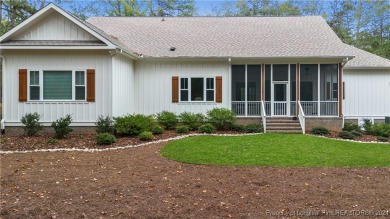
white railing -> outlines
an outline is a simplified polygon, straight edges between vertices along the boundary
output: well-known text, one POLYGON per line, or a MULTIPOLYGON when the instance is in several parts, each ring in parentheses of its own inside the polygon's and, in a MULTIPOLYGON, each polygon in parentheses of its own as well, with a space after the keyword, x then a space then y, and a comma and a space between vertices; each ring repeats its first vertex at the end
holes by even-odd
POLYGON ((338 114, 338 101, 320 101, 320 115, 323 116, 337 116, 338 114))
POLYGON ((299 101, 304 112, 306 116, 318 116, 318 101, 299 101))
POLYGON ((264 133, 266 133, 266 114, 264 101, 261 101, 261 107, 262 105, 261 109, 262 109, 261 111, 262 121, 264 133))
POLYGON ((262 105, 261 101, 232 101, 232 111, 238 116, 261 116, 262 105))
POLYGON ((288 105, 286 101, 280 102, 274 101, 273 104, 274 108, 273 111, 273 115, 280 116, 286 116, 287 114, 287 105, 288 105))
POLYGON ((294 118, 297 114, 296 112, 297 106, 296 104, 298 103, 295 101, 290 101, 290 116, 294 116, 294 118))
POLYGON ((264 105, 266 114, 267 116, 271 116, 271 101, 264 101, 264 105))
POLYGON ((299 111, 298 116, 300 124, 302 129, 302 133, 305 134, 305 114, 300 101, 298 101, 299 111))

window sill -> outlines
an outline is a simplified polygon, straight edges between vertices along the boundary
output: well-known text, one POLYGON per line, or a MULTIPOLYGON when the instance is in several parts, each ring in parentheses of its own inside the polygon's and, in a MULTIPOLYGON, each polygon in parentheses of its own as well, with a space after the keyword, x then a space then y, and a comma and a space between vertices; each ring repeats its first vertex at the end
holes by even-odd
POLYGON ((44 101, 40 101, 36 100, 38 101, 28 101, 24 103, 29 104, 44 104, 61 103, 78 104, 88 104, 89 102, 83 100, 83 101, 64 100, 56 100, 44 101))
POLYGON ((197 101, 194 101, 190 102, 179 102, 176 104, 181 105, 217 105, 217 103, 215 102, 197 101))

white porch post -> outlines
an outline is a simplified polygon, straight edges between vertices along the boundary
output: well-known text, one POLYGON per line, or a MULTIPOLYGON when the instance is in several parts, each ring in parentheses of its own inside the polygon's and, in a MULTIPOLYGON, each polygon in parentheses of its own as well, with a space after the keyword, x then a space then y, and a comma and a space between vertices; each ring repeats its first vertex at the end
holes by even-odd
POLYGON ((319 118, 320 114, 320 64, 318 64, 317 81, 318 81, 317 84, 317 109, 318 107, 317 111, 317 115, 319 118))
POLYGON ((245 94, 245 102, 244 106, 245 112, 245 117, 249 116, 248 115, 248 109, 247 94, 247 63, 245 66, 245 92, 244 90, 245 94))

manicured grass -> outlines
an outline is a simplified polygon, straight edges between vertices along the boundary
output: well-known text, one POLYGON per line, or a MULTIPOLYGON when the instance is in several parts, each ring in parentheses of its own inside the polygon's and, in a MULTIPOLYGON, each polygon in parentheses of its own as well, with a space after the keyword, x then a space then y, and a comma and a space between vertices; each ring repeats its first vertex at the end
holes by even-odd
POLYGON ((201 136, 191 137, 171 142, 162 149, 162 155, 167 158, 181 162, 196 164, 227 165, 250 166, 287 166, 296 167, 301 166, 324 167, 330 167, 334 166, 341 167, 390 167, 390 144, 360 143, 342 141, 305 135, 293 134, 260 134, 262 135, 224 137, 226 136, 201 136))

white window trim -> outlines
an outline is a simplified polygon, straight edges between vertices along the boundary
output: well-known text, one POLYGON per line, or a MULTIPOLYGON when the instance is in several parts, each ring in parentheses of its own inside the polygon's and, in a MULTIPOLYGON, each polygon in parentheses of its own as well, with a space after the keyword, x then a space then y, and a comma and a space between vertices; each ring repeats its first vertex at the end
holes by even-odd
POLYGON ((201 76, 197 77, 179 77, 179 102, 182 103, 215 103, 216 101, 216 93, 215 88, 216 78, 214 77, 201 76), (193 78, 202 78, 203 80, 203 100, 201 101, 192 101, 191 98, 191 79, 193 78), (183 90, 187 90, 188 92, 188 101, 181 101, 181 91, 183 90), (208 90, 212 90, 214 91, 213 100, 211 101, 207 101, 206 99, 208 90), (181 79, 183 78, 187 78, 187 82, 188 84, 187 89, 181 89, 181 79), (207 80, 208 78, 213 79, 213 89, 207 89, 207 80))
POLYGON ((44 70, 28 69, 28 76, 27 74, 28 82, 28 93, 28 102, 87 102, 87 93, 86 95, 87 89, 87 82, 86 84, 87 76, 87 70, 85 69, 77 69, 79 68, 71 70, 59 69, 46 69, 44 70), (46 71, 71 71, 72 73, 72 99, 70 100, 65 100, 61 99, 57 100, 53 99, 54 100, 44 100, 43 97, 43 72, 46 71), (30 97, 30 72, 33 71, 38 71, 39 73, 39 78, 40 96, 39 100, 31 100, 30 97), (84 89, 85 95, 85 99, 83 100, 77 100, 75 99, 76 95, 76 87, 75 83, 76 83, 75 79, 76 75, 76 71, 83 71, 84 73, 84 83, 85 91, 84 89))

